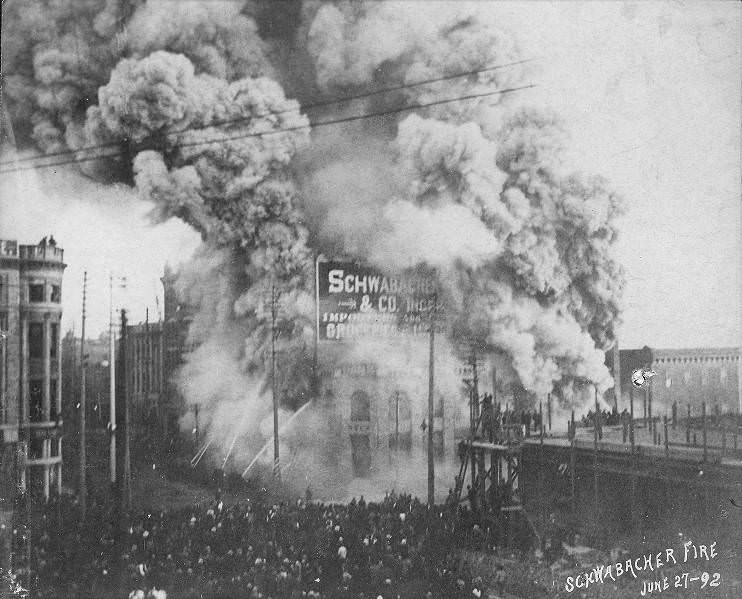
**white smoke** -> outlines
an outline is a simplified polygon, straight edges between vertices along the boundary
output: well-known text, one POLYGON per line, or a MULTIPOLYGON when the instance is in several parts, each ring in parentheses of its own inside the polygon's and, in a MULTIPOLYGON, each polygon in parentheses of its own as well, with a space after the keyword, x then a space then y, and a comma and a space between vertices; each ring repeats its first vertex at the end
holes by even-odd
POLYGON ((449 205, 437 208, 424 208, 405 201, 393 201, 385 206, 382 217, 390 229, 386 230, 382 225, 368 257, 369 262, 381 268, 399 272, 414 265, 424 263, 441 270, 448 270, 459 264, 469 268, 475 268, 487 260, 495 258, 501 249, 498 241, 482 222, 467 209, 461 206, 449 205))

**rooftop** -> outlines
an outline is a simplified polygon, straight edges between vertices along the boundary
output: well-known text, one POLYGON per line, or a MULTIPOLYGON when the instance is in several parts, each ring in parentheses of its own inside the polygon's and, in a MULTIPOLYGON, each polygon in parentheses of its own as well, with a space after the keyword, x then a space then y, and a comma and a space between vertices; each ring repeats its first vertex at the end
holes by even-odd
POLYGON ((19 245, 16 240, 0 240, 0 258, 14 258, 22 260, 33 260, 63 262, 63 256, 64 250, 58 246, 52 236, 50 239, 44 238, 39 244, 33 245, 19 245))

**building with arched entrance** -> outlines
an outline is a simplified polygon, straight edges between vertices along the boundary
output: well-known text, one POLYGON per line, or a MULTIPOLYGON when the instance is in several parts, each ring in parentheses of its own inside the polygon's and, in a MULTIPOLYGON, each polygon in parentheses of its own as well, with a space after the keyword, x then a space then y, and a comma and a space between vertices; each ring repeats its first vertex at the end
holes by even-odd
MULTIPOLYGON (((427 409, 427 387, 424 381, 411 382, 406 379, 405 367, 392 374, 372 362, 339 363, 320 370, 320 401, 328 412, 327 418, 333 429, 326 441, 331 446, 340 478, 373 478, 399 461, 404 462, 414 453, 420 454, 427 451, 428 414, 427 409)), ((455 406, 456 398, 437 393, 435 401, 434 425, 434 450, 437 457, 455 456, 454 430, 455 406)))

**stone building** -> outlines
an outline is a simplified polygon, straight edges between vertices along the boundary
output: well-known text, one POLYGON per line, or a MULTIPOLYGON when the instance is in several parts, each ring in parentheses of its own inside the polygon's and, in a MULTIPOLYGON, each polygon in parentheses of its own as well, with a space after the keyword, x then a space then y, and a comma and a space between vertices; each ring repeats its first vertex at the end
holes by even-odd
MULTIPOLYGON (((319 369, 319 406, 326 414, 327 426, 326 450, 336 462, 335 466, 341 479, 375 477, 395 464, 407 462, 411 456, 425 450, 427 443, 428 412, 427 399, 427 372, 420 373, 418 362, 400 363, 395 370, 372 359, 359 361, 343 359, 342 352, 323 348, 319 369)), ((439 457, 455 455, 454 431, 456 400, 436 392, 434 406, 433 438, 435 454, 439 457)))
POLYGON ((2 332, 0 347, 0 429, 3 446, 15 445, 17 454, 22 454, 17 473, 19 486, 29 491, 32 497, 48 499, 51 493, 61 493, 62 475, 62 387, 61 383, 62 361, 60 326, 62 307, 63 250, 52 239, 44 239, 37 245, 19 245, 16 241, 0 240, 0 328, 2 332))

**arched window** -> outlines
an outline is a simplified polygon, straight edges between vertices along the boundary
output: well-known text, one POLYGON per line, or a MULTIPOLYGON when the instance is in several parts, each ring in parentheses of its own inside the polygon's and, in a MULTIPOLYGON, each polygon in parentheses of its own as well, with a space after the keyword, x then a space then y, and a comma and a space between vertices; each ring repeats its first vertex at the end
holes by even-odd
POLYGON ((351 395, 351 421, 370 421, 370 399, 367 393, 358 389, 351 395))

